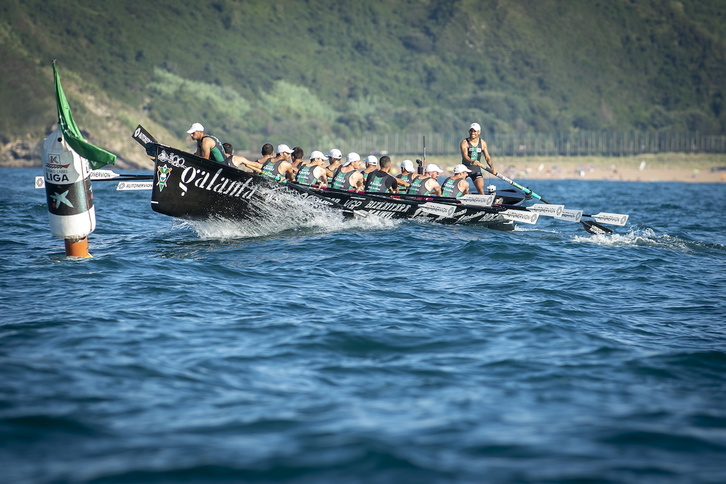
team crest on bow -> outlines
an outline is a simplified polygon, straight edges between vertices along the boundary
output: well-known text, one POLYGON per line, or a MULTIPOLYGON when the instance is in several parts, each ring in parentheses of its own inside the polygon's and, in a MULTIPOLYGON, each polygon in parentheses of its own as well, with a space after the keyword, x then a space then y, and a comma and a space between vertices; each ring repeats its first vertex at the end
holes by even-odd
POLYGON ((158 179, 157 186, 159 187, 159 191, 162 191, 166 187, 168 178, 172 170, 169 166, 159 166, 158 169, 159 174, 158 179))

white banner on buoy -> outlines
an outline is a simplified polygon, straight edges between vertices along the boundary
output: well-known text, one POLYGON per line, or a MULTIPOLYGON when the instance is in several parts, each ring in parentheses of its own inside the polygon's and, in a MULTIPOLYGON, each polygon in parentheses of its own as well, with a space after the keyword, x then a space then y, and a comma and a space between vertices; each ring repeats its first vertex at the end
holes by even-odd
POLYGON ((43 143, 41 152, 44 171, 44 180, 51 232, 54 236, 68 240, 80 240, 95 230, 95 213, 88 161, 72 150, 64 140, 62 130, 58 127, 43 143))

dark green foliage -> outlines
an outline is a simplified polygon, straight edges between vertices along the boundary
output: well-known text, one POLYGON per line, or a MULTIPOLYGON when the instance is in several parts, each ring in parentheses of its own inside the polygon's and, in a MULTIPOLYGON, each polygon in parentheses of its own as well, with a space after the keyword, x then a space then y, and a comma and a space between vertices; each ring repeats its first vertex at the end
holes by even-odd
POLYGON ((725 22, 726 0, 668 2, 645 0, 507 2, 499 0, 307 0, 272 2, 260 0, 169 1, 27 0, 0 5, 0 59, 4 71, 0 83, 0 123, 3 139, 46 128, 55 119, 49 61, 56 57, 61 73, 69 71, 135 111, 143 106, 154 120, 181 135, 193 120, 208 124, 211 131, 241 148, 267 141, 296 144, 362 136, 367 132, 465 132, 469 122, 477 120, 490 133, 648 129, 680 129, 725 133, 724 87, 726 76, 725 22))

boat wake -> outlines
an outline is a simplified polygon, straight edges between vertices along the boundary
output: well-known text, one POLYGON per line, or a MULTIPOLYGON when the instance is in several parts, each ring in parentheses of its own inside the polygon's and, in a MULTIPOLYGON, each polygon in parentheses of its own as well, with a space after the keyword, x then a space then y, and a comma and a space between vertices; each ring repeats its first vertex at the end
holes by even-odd
POLYGON ((615 247, 631 246, 636 247, 651 247, 680 252, 688 254, 694 254, 706 251, 726 252, 726 248, 723 244, 693 240, 689 240, 666 234, 659 235, 653 230, 648 228, 646 229, 632 229, 628 234, 613 234, 582 236, 575 236, 575 241, 615 247))
POLYGON ((261 200, 250 201, 250 207, 256 216, 245 220, 230 220, 218 218, 201 221, 188 221, 184 223, 191 227, 201 239, 224 239, 255 238, 286 234, 298 235, 303 234, 326 233, 345 230, 370 230, 389 229, 396 226, 401 222, 370 215, 363 217, 346 218, 340 210, 331 208, 319 199, 312 197, 302 198, 298 195, 281 190, 270 189, 261 200))

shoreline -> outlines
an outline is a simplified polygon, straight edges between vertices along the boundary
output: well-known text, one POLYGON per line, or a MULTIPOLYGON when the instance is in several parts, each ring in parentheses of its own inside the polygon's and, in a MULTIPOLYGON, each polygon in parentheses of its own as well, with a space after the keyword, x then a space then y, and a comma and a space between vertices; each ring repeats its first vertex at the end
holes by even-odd
MULTIPOLYGON (((559 156, 519 157, 493 157, 494 168, 514 180, 522 179, 543 180, 580 180, 603 181, 648 182, 726 183, 726 154, 700 154, 662 153, 625 157, 563 157, 559 156)), ((435 163, 446 171, 444 175, 449 176, 453 171, 453 167, 460 162, 460 158, 454 155, 438 156, 427 156, 427 163, 435 163)), ((393 163, 392 174, 398 174, 400 162, 406 159, 416 160, 421 154, 391 156, 393 163)), ((38 168, 42 173, 42 167, 34 161, 33 165, 22 165, 16 166, 0 165, 0 168, 38 168)), ((121 166, 109 165, 105 169, 122 170, 150 170, 151 168, 129 168, 121 166)))
MULTIPOLYGON (((508 157, 492 158, 495 169, 513 179, 554 180, 570 180, 652 182, 724 183, 726 183, 726 154, 687 154, 666 153, 624 157, 508 157)), ((461 162, 457 156, 429 156, 428 162, 437 164, 448 172, 452 171, 455 164, 461 162)), ((396 157, 399 163, 405 157, 396 157)))

